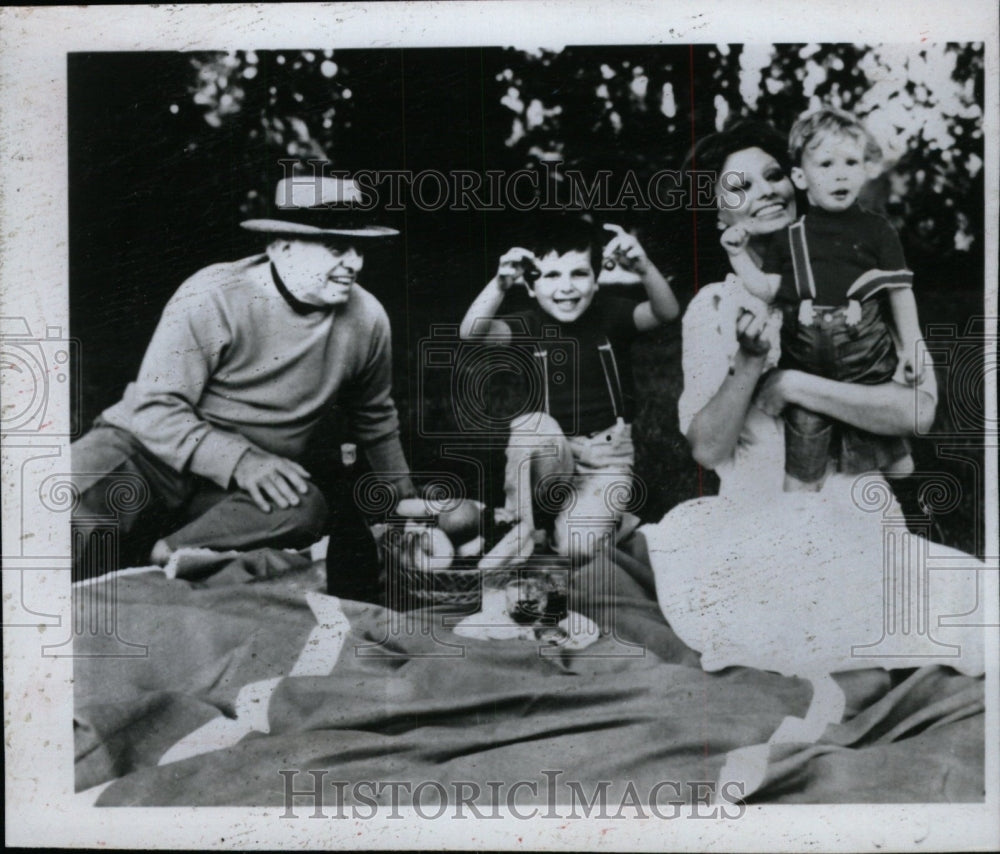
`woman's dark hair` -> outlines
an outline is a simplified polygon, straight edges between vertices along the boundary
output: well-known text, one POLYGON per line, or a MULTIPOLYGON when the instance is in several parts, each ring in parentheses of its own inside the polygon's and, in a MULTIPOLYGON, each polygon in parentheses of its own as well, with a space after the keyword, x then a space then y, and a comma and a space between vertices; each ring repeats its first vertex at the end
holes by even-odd
POLYGON ((742 119, 725 126, 723 130, 705 137, 696 144, 685 159, 682 168, 684 172, 696 171, 720 174, 729 156, 739 151, 755 147, 761 149, 773 157, 787 174, 791 167, 787 137, 777 131, 768 123, 754 119, 742 119))
MULTIPOLYGON (((732 154, 751 148, 759 148, 774 158, 786 174, 791 171, 787 137, 762 120, 744 118, 731 122, 720 131, 702 138, 685 157, 682 166, 682 173, 714 174, 716 183, 723 171, 726 161, 732 154)), ((684 222, 678 223, 680 233, 690 228, 691 240, 685 243, 692 249, 690 253, 679 252, 678 271, 689 278, 695 287, 722 280, 731 270, 728 258, 720 246, 716 212, 699 208, 692 213, 688 213, 684 222)))

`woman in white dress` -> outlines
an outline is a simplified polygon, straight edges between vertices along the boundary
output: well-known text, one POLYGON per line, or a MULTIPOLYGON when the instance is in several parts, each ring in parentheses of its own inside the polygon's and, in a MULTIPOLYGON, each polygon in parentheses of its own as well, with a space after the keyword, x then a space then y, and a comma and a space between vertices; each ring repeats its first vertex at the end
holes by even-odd
MULTIPOLYGON (((791 402, 876 434, 903 436, 928 430, 938 400, 934 370, 928 367, 918 388, 906 385, 901 378, 876 386, 838 382, 790 370, 776 370, 780 314, 750 295, 733 275, 698 289, 683 318, 683 392, 679 402, 679 421, 696 461, 720 476, 720 495, 687 501, 673 509, 659 523, 645 527, 661 610, 679 636, 701 654, 705 671, 740 664, 813 679, 818 690, 811 713, 829 722, 839 720, 843 700, 829 674, 862 668, 910 668, 943 663, 971 675, 983 672, 983 628, 963 626, 960 615, 976 608, 979 561, 908 531, 887 482, 880 473, 831 471, 819 493, 783 492, 784 435, 780 412, 791 402), (815 708, 823 693, 827 709, 815 708)), ((751 234, 750 251, 760 256, 774 233, 796 219, 796 200, 785 162, 786 139, 764 124, 744 123, 701 141, 692 155, 698 171, 716 173, 719 228, 742 224, 751 234)))

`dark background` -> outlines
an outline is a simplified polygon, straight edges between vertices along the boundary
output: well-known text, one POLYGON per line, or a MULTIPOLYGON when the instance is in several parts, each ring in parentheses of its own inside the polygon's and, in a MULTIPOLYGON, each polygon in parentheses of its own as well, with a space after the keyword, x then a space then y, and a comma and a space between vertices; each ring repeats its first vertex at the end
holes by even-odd
MULTIPOLYGON (((712 131, 720 92, 735 115, 751 113, 738 94, 738 45, 726 55, 709 46, 567 48, 559 53, 488 49, 336 51, 333 78, 320 73, 323 52, 291 51, 236 55, 167 53, 73 54, 68 61, 71 334, 82 343, 78 377, 83 425, 116 400, 135 374, 162 307, 181 281, 205 265, 261 252, 264 241, 239 227, 280 176, 279 159, 323 156, 342 169, 531 169, 552 152, 588 174, 601 167, 640 174, 678 166, 692 140, 712 131), (534 98, 563 109, 535 124, 500 100, 513 85, 525 107, 534 98), (677 103, 674 116, 660 107, 659 92, 669 83, 677 103), (639 76, 649 79, 644 93, 633 85, 639 76)), ((982 177, 957 170, 918 137, 894 172, 909 181, 903 201, 883 191, 882 207, 900 230, 916 279, 921 318, 945 328, 936 347, 943 394, 933 440, 918 440, 914 452, 923 473, 901 490, 912 507, 928 473, 944 471, 960 484, 960 497, 936 513, 936 538, 969 551, 982 553, 981 372, 964 371, 958 389, 941 356, 971 364, 967 323, 983 311, 982 177), (964 250, 953 238, 958 230, 972 239, 964 250)), ((456 324, 489 277, 518 220, 509 213, 409 210, 395 219, 403 234, 390 245, 368 253, 361 281, 387 307, 394 333, 395 395, 404 426, 404 447, 415 471, 455 470, 476 488, 470 466, 442 456, 442 441, 421 435, 421 424, 439 429, 455 422, 453 389, 446 377, 419 372, 420 343, 436 324, 456 324)), ((643 337, 634 349, 639 409, 635 424, 639 472, 648 487, 642 518, 655 520, 678 502, 716 489, 714 476, 695 467, 676 424, 676 400, 681 390, 679 321, 643 337)), ((719 278, 718 252, 703 248, 695 274, 691 212, 614 214, 613 221, 635 229, 652 259, 669 274, 683 306, 697 287, 719 278)), ((779 46, 767 71, 785 87, 767 89, 752 111, 784 130, 807 104, 799 72, 804 63, 796 46, 779 46)), ((864 48, 825 45, 818 58, 829 71, 817 94, 838 93, 849 109, 866 87, 852 63, 864 48)), ((957 71, 975 84, 973 97, 982 100, 981 48, 959 45, 957 71)), ((475 447, 468 453, 484 465, 486 489, 496 500, 502 475, 502 452, 475 447)), ((336 415, 317 442, 316 465, 327 464, 342 435, 336 415)), ((955 150, 983 152, 972 121, 955 150)))

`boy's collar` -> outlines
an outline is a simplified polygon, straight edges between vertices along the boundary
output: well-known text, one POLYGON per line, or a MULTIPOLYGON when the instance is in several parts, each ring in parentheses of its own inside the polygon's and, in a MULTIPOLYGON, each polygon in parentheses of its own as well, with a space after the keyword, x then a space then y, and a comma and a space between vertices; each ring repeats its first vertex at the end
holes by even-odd
POLYGON ((805 213, 812 218, 821 218, 836 219, 859 212, 863 209, 856 199, 849 208, 838 211, 828 211, 818 206, 811 206, 805 213))

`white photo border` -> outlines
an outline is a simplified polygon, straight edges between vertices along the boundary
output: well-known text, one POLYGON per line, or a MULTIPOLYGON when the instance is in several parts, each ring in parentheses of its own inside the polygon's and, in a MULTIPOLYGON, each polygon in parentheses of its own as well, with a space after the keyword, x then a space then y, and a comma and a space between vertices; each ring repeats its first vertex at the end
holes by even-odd
MULTIPOLYGON (((991 0, 946 5, 937 0, 792 2, 637 0, 623 6, 608 1, 539 3, 513 0, 481 3, 288 4, 128 7, 11 7, 0 10, 0 231, 2 315, 24 317, 32 330, 68 329, 67 54, 80 51, 215 50, 334 47, 354 48, 603 44, 738 42, 985 42, 986 316, 997 317, 998 125, 998 21, 991 0)), ((60 633, 59 626, 6 626, 17 596, 4 577, 4 663, 7 844, 24 846, 117 847, 289 848, 310 845, 371 849, 734 850, 989 850, 1000 846, 1000 782, 997 648, 987 652, 987 792, 984 804, 777 806, 749 807, 739 822, 673 821, 667 828, 653 822, 581 820, 564 829, 542 820, 501 822, 395 821, 280 821, 281 808, 96 808, 73 792, 72 660, 41 657, 41 646, 60 633)), ((4 555, 20 555, 18 494, 22 477, 15 436, 3 448, 4 555)), ((68 626, 70 574, 58 566, 30 574, 34 592, 68 626)), ((69 536, 64 517, 52 514, 23 521, 44 554, 69 554, 69 536)), ((987 555, 997 555, 997 446, 987 442, 987 555)), ((49 402, 56 423, 69 423, 69 396, 49 402)), ((67 459, 68 438, 52 438, 52 455, 67 459)), ((996 413, 996 387, 987 383, 987 412, 996 413)), ((988 573, 993 602, 998 596, 996 573, 988 573)))

